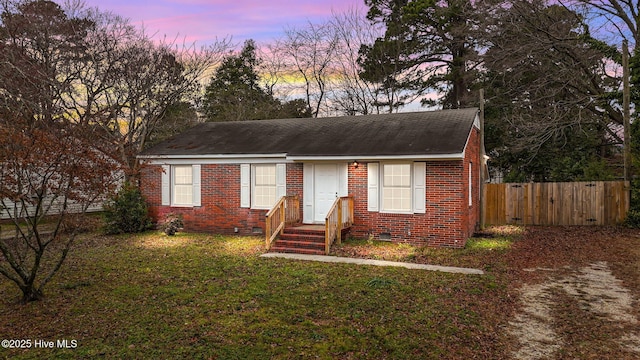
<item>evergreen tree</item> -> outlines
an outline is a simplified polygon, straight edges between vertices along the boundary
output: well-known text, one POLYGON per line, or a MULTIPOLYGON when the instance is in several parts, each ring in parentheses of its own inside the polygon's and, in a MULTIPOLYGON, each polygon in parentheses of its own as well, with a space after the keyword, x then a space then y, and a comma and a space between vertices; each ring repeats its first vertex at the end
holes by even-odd
POLYGON ((207 121, 233 121, 293 117, 306 117, 310 115, 308 109, 298 107, 296 102, 283 104, 265 89, 260 86, 259 79, 256 69, 261 62, 256 55, 256 46, 253 40, 247 40, 239 54, 227 56, 215 73, 209 85, 207 86, 203 103, 203 111, 207 121))
MULTIPOLYGON (((386 105, 395 108, 404 105, 403 98, 407 93, 424 94, 435 90, 442 95, 438 103, 445 108, 456 108, 468 106, 475 101, 469 91, 475 77, 474 69, 477 65, 477 54, 476 49, 477 13, 471 0, 365 0, 365 4, 370 7, 367 17, 374 22, 386 25, 386 34, 370 45, 366 45, 361 48, 360 64, 363 69, 361 76, 367 80, 379 83, 382 91, 388 93, 393 89, 396 94, 394 102, 386 105)), ((427 105, 435 105, 434 101, 423 101, 427 105)))

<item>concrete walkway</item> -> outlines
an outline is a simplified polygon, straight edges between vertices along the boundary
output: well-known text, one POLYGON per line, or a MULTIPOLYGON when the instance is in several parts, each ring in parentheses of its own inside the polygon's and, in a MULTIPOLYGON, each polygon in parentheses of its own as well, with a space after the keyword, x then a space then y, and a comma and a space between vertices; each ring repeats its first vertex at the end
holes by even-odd
POLYGON ((483 275, 484 271, 477 269, 465 268, 442 266, 432 265, 390 261, 342 257, 319 255, 311 255, 284 253, 266 253, 261 255, 261 257, 268 258, 283 258, 287 259, 326 262, 335 263, 345 263, 363 265, 386 266, 404 267, 410 269, 417 269, 453 273, 470 274, 483 275))

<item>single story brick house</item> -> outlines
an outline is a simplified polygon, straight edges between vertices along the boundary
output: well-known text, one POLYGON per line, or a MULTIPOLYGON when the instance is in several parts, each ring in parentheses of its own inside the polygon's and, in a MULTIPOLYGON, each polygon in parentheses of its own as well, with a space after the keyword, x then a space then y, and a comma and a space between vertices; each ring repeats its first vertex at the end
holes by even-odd
POLYGON ((342 117, 202 123, 143 152, 139 158, 146 163, 141 179, 142 190, 148 202, 152 216, 158 220, 170 213, 182 214, 186 230, 228 234, 254 234, 265 232, 265 215, 285 195, 297 198, 297 222, 304 224, 325 224, 329 212, 337 198, 350 197, 352 217, 349 230, 353 236, 447 247, 463 247, 478 225, 480 216, 480 197, 481 145, 478 108, 342 117))

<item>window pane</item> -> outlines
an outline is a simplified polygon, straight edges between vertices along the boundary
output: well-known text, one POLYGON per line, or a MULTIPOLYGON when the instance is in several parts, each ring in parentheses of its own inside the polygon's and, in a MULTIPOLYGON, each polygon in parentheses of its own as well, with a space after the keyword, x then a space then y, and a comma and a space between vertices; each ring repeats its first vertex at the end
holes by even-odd
POLYGON ((193 171, 191 166, 173 166, 173 173, 174 177, 173 180, 173 203, 176 205, 192 205, 193 201, 193 197, 192 176, 193 171))
POLYGON ((274 205, 276 201, 276 191, 275 186, 255 186, 255 205, 258 207, 270 207, 274 205))
POLYGON ((410 211, 411 209, 411 188, 384 188, 384 194, 383 201, 385 210, 410 211))
POLYGON ((191 185, 175 185, 174 190, 174 204, 187 205, 191 205, 193 200, 192 198, 193 194, 192 187, 191 185))
POLYGON ((268 208, 273 206, 277 200, 276 197, 276 166, 271 164, 267 165, 255 165, 254 168, 255 173, 254 194, 254 207, 268 208))
POLYGON ((276 183, 276 169, 275 165, 255 165, 255 185, 271 185, 275 187, 276 183))
POLYGON ((186 184, 192 184, 192 167, 190 166, 175 166, 174 169, 175 179, 174 177, 175 184, 185 185, 186 184))
POLYGON ((384 186, 403 186, 410 187, 410 170, 411 168, 409 164, 385 164, 383 168, 384 176, 384 186))

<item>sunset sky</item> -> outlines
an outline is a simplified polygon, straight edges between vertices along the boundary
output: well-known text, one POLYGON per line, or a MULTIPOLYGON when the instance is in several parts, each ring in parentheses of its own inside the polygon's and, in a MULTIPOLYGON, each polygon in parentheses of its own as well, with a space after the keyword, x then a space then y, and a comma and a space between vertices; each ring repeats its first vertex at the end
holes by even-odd
POLYGON ((86 7, 97 7, 102 10, 106 10, 130 19, 136 25, 143 25, 148 33, 161 37, 165 35, 171 38, 177 37, 180 41, 184 40, 202 45, 212 41, 216 38, 232 37, 235 43, 251 38, 259 42, 268 42, 280 35, 286 27, 302 25, 308 22, 320 22, 330 17, 333 12, 342 12, 354 8, 364 8, 364 0, 200 0, 85 0, 86 7))

